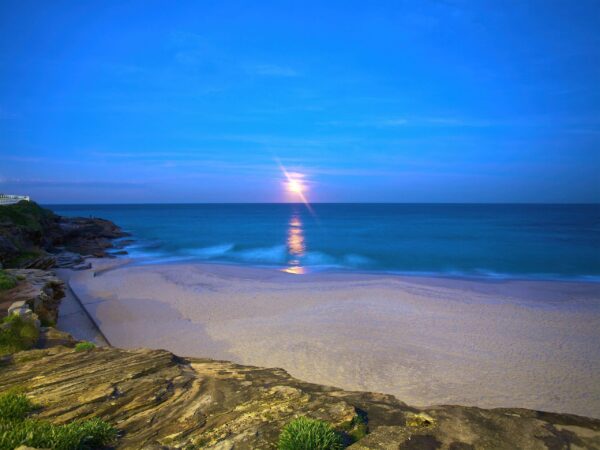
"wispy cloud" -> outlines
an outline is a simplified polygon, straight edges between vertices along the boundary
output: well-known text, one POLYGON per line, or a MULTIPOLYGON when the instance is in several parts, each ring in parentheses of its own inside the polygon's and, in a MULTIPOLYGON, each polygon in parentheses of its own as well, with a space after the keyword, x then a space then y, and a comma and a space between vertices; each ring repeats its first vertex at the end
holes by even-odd
POLYGON ((94 157, 114 159, 134 159, 138 160, 157 159, 180 157, 188 157, 196 155, 197 157, 197 153, 184 151, 167 151, 149 152, 151 151, 135 152, 109 151, 93 151, 88 154, 94 157))
POLYGON ((122 181, 77 181, 55 180, 36 179, 4 178, 0 177, 0 184, 5 185, 9 185, 12 187, 21 187, 36 188, 40 187, 45 188, 90 188, 94 189, 113 188, 129 188, 142 187, 145 183, 138 182, 122 181))
POLYGON ((46 160, 46 158, 38 157, 28 157, 12 156, 9 155, 5 156, 0 156, 1 160, 17 162, 28 163, 38 163, 42 162, 46 160))
POLYGON ((322 124, 343 127, 373 127, 377 128, 394 127, 431 127, 464 128, 509 127, 560 127, 577 125, 582 126, 595 126, 599 123, 597 119, 586 117, 573 117, 569 118, 546 116, 541 115, 537 116, 530 116, 506 118, 476 118, 457 116, 430 116, 377 118, 371 119, 363 119, 352 121, 329 121, 322 124))
POLYGON ((284 66, 275 64, 257 64, 255 65, 249 65, 245 66, 246 71, 252 74, 261 76, 280 77, 297 77, 301 74, 295 69, 288 66, 284 66))
POLYGON ((435 116, 431 117, 419 117, 382 119, 377 121, 373 121, 373 125, 384 127, 413 127, 434 126, 445 127, 484 127, 501 124, 501 122, 492 120, 478 119, 450 116, 435 116))
POLYGON ((409 124, 409 120, 405 118, 393 118, 391 119, 386 119, 379 122, 375 123, 382 126, 404 126, 408 124, 409 124))
POLYGON ((245 73, 255 76, 289 78, 302 76, 298 70, 289 66, 271 62, 249 63, 240 61, 237 55, 234 55, 230 49, 215 46, 214 42, 210 41, 200 34, 180 31, 171 34, 171 43, 174 48, 174 61, 183 66, 201 66, 209 67, 214 71, 231 75, 238 73, 245 73))

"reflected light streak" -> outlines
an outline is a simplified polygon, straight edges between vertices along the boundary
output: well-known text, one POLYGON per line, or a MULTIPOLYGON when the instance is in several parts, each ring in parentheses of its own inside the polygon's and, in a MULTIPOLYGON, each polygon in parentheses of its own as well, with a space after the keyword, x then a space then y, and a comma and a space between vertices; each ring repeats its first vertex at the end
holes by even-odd
POLYGON ((306 274, 306 269, 301 264, 300 258, 305 255, 306 248, 305 245, 305 241, 302 227, 302 223, 299 216, 295 214, 293 214, 289 222, 287 241, 287 248, 289 256, 288 266, 281 270, 291 274, 306 274))

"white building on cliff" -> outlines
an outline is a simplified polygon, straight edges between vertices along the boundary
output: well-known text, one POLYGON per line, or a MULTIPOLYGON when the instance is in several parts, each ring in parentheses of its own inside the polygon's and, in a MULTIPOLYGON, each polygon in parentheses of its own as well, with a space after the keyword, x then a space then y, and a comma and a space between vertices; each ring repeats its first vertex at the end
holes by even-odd
POLYGON ((16 195, 4 194, 0 194, 0 205, 6 205, 15 204, 21 201, 30 201, 30 197, 28 196, 16 195))

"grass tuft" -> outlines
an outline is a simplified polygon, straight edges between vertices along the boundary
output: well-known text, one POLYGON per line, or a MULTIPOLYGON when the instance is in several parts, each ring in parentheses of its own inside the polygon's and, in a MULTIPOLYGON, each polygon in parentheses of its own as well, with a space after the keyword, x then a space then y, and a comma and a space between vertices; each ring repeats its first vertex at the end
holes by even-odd
POLYGON ((0 356, 24 350, 31 349, 36 343, 39 337, 39 331, 35 326, 33 322, 29 320, 25 320, 14 313, 13 315, 6 317, 1 321, 3 326, 0 330, 0 356))
POLYGON ((278 450, 338 450, 343 448, 341 436, 335 432, 331 425, 326 422, 305 417, 300 417, 287 424, 283 429, 279 437, 278 450))
POLYGON ((17 279, 14 277, 10 275, 5 271, 0 269, 0 291, 7 290, 14 288, 17 284, 17 279))
POLYGON ((83 342, 78 342, 75 346, 75 351, 78 352, 88 351, 93 349, 97 346, 93 343, 88 341, 81 341, 83 342))
POLYGON ((33 410, 34 406, 24 394, 14 391, 8 391, 0 395, 0 450, 11 450, 21 445, 39 448, 49 448, 59 450, 93 449, 102 448, 114 443, 117 436, 116 430, 112 426, 97 418, 81 421, 75 421, 65 425, 57 425, 44 421, 28 418, 27 415, 33 410))
POLYGON ((22 393, 15 389, 6 392, 0 395, 0 420, 23 420, 34 408, 33 403, 22 393))

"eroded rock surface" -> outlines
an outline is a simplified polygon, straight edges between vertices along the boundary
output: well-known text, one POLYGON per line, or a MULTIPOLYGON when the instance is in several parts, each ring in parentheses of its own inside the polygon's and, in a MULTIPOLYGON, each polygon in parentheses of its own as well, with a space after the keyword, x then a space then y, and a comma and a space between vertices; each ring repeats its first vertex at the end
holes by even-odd
POLYGON ((55 231, 56 235, 54 239, 55 245, 61 243, 68 251, 84 255, 88 255, 98 257, 103 257, 107 256, 107 250, 113 248, 113 240, 128 235, 124 232, 119 227, 109 220, 97 218, 83 218, 79 217, 73 218, 60 217, 57 223, 59 231, 55 231))
POLYGON ((32 269, 9 269, 5 271, 15 277, 18 281, 16 287, 9 290, 0 292, 0 318, 5 316, 10 305, 16 302, 25 302, 34 313, 41 319, 43 323, 51 324, 56 323, 58 316, 58 310, 60 302, 64 295, 64 283, 51 272, 42 270, 32 269))
POLYGON ((280 369, 264 369, 205 359, 184 359, 162 350, 125 351, 113 348, 103 348, 79 353, 69 348, 60 346, 14 354, 0 367, 0 390, 16 386, 24 387, 33 400, 42 406, 39 417, 62 423, 78 418, 101 417, 117 426, 122 431, 118 447, 131 449, 152 448, 265 449, 274 448, 281 428, 295 416, 304 415, 325 420, 341 429, 358 414, 366 416, 370 433, 349 449, 535 449, 600 448, 600 420, 517 409, 484 409, 455 406, 443 406, 421 409, 411 407, 388 395, 348 391, 298 381, 280 369))

